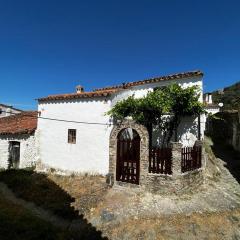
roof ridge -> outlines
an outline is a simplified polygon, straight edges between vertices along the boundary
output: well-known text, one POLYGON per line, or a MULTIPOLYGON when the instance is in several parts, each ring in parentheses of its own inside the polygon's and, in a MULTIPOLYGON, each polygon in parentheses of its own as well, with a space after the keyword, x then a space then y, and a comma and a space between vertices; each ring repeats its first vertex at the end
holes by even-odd
POLYGON ((5 108, 10 108, 17 111, 23 111, 23 110, 16 108, 11 105, 7 105, 2 103, 0 103, 0 106, 7 107, 5 108))
MULTIPOLYGON (((93 91, 109 90, 113 89, 117 89, 124 88, 137 85, 140 85, 144 83, 148 83, 148 81, 160 81, 168 80, 176 78, 182 78, 191 77, 195 75, 203 76, 203 72, 200 70, 194 70, 192 71, 176 73, 168 75, 164 75, 155 77, 148 78, 143 80, 139 80, 131 82, 129 82, 113 86, 106 87, 100 88, 93 89, 95 90, 93 91)), ((149 82, 150 83, 152 82, 149 82)))
POLYGON ((99 97, 106 97, 122 89, 125 89, 130 87, 135 86, 151 83, 160 82, 158 81, 172 80, 176 79, 176 80, 184 78, 188 78, 196 76, 203 76, 203 72, 199 70, 194 70, 196 71, 193 71, 178 73, 151 78, 143 80, 125 83, 118 85, 102 88, 98 88, 90 92, 73 93, 65 94, 50 95, 46 97, 36 99, 39 101, 57 100, 74 99, 82 98, 99 97))
POLYGON ((0 118, 0 135, 9 134, 20 134, 27 133, 29 134, 35 131, 37 127, 37 111, 26 111, 24 112, 5 117, 0 118))

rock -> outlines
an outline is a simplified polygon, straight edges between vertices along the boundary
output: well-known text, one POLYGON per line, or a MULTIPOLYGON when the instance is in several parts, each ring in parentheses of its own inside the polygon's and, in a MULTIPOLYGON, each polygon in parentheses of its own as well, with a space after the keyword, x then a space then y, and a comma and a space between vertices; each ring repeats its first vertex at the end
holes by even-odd
POLYGON ((232 223, 236 223, 239 222, 239 218, 238 217, 233 215, 234 216, 230 216, 229 219, 232 223))
POLYGON ((115 218, 114 214, 110 212, 109 212, 106 210, 102 210, 101 214, 101 218, 104 222, 108 222, 114 220, 115 218))
POLYGON ((236 233, 238 234, 235 234, 232 236, 232 240, 240 240, 240 234, 236 233))

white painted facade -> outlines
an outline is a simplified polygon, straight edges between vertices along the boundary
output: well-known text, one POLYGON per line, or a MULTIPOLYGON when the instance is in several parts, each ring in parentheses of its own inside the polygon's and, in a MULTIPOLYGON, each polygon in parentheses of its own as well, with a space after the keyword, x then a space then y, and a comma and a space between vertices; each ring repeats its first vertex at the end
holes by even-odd
MULTIPOLYGON (((175 80, 161 81, 156 83, 146 84, 125 89, 113 94, 109 97, 104 97, 84 98, 69 100, 56 100, 40 101, 38 107, 41 116, 38 120, 39 152, 40 160, 42 164, 47 166, 65 171, 107 174, 109 169, 109 139, 112 128, 110 117, 106 114, 117 102, 134 94, 137 97, 141 97, 147 94, 148 91, 152 91, 156 87, 166 86, 175 82, 184 87, 198 85, 202 93, 202 83, 202 77, 198 76, 197 77, 175 80), (76 144, 72 144, 68 143, 68 129, 76 129, 76 144), (46 119, 46 118, 67 120, 65 121, 57 121, 46 119), (74 123, 74 121, 80 122, 97 123, 97 124, 74 123)), ((191 120, 188 119, 181 124, 179 131, 179 140, 186 146, 192 146, 197 138, 197 128, 196 130, 197 119, 191 120)), ((205 117, 201 116, 201 132, 203 137, 205 125, 205 117)), ((202 94, 200 100, 202 103, 202 94)))
POLYGON ((220 112, 220 107, 216 105, 209 105, 205 107, 206 112, 209 114, 213 115, 219 112, 220 112))
POLYGON ((13 141, 20 142, 20 155, 19 168, 22 168, 31 167, 35 165, 38 158, 37 147, 36 138, 34 134, 28 135, 30 134, 21 134, 17 135, 1 135, 0 138, 0 168, 8 169, 9 157, 9 143, 13 141))
POLYGON ((220 112, 220 107, 222 103, 214 104, 212 98, 212 94, 210 93, 205 93, 205 100, 204 98, 206 106, 205 109, 207 113, 213 115, 219 112, 220 112))
POLYGON ((13 107, 2 104, 0 104, 0 118, 10 116, 14 114, 20 113, 23 111, 13 108, 13 107))

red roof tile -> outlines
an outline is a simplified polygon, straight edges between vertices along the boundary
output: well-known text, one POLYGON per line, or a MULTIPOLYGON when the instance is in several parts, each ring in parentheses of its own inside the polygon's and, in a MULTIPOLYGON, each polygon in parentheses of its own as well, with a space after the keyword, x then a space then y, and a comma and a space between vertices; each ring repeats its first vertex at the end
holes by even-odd
POLYGON ((0 135, 13 134, 30 134, 34 132, 36 130, 37 126, 37 119, 38 113, 35 111, 31 111, 27 112, 24 112, 10 116, 6 117, 0 118, 0 135))
POLYGON ((67 94, 51 95, 43 98, 39 98, 38 101, 58 100, 73 99, 85 98, 98 97, 105 97, 110 95, 122 89, 131 88, 129 87, 147 84, 151 83, 155 83, 160 81, 173 80, 179 80, 183 78, 188 78, 198 76, 203 76, 203 73, 198 70, 196 71, 187 72, 175 74, 152 78, 139 81, 131 82, 120 85, 113 86, 102 88, 95 89, 94 91, 90 92, 75 93, 67 94))
POLYGON ((146 79, 144 80, 131 82, 120 85, 113 86, 109 87, 95 89, 95 91, 109 90, 114 89, 123 89, 128 88, 134 86, 142 85, 152 83, 161 82, 159 81, 175 80, 179 80, 183 78, 188 78, 196 76, 203 76, 203 74, 201 71, 197 70, 195 71, 193 71, 180 73, 169 75, 152 78, 146 79))
POLYGON ((114 90, 105 90, 89 92, 75 93, 66 94, 52 95, 43 98, 39 98, 38 101, 58 100, 73 99, 85 98, 100 97, 105 97, 110 95, 115 92, 116 92, 115 88, 114 90))

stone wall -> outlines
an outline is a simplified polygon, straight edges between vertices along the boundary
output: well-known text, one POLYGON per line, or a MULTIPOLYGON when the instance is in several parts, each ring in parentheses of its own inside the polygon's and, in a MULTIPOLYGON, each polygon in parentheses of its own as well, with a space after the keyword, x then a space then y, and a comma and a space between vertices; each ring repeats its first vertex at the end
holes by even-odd
MULTIPOLYGON (((133 121, 129 120, 125 120, 119 124, 114 126, 110 135, 109 150, 109 178, 112 179, 108 181, 112 183, 115 182, 116 163, 117 149, 117 138, 118 134, 122 129, 129 128, 136 130, 139 135, 141 140, 140 143, 140 177, 139 182, 141 186, 144 181, 145 181, 145 176, 147 175, 148 171, 148 167, 149 151, 148 146, 149 148, 149 138, 147 129, 142 125, 137 124, 133 121)), ((126 183, 119 183, 121 184, 125 184, 126 186, 126 183)))
POLYGON ((24 134, 20 135, 8 135, 0 136, 0 168, 4 168, 5 170, 8 166, 9 154, 9 142, 13 141, 17 141, 20 142, 20 159, 19 168, 23 168, 30 167, 34 166, 38 158, 38 153, 37 148, 36 139, 34 134, 28 135, 30 134, 24 134))
POLYGON ((215 143, 223 143, 232 146, 235 150, 240 151, 240 111, 236 111, 234 110, 232 111, 228 111, 220 112, 215 115, 218 118, 214 118, 208 119, 207 130, 207 134, 210 135, 215 143))
MULTIPOLYGON (((149 138, 147 129, 144 126, 137 124, 133 121, 129 120, 125 120, 120 124, 114 127, 111 133, 110 138, 110 155, 109 172, 107 180, 110 185, 118 185, 127 187, 132 188, 137 188, 154 193, 163 194, 180 194, 189 192, 194 191, 203 184, 204 180, 204 171, 205 165, 204 160, 204 156, 202 153, 202 168, 190 172, 182 173, 181 170, 181 155, 182 143, 171 143, 172 153, 172 175, 149 173, 148 169, 149 165, 149 138), (140 170, 139 185, 116 181, 115 172, 116 174, 117 139, 118 133, 125 128, 131 128, 137 131, 141 139, 140 146, 140 170)), ((202 146, 202 141, 196 141, 195 145, 202 146)))

